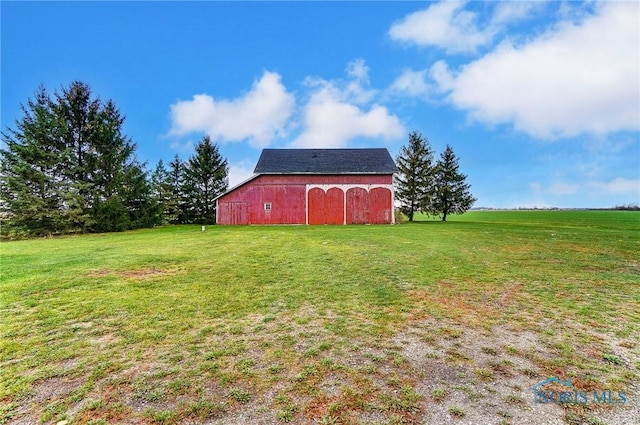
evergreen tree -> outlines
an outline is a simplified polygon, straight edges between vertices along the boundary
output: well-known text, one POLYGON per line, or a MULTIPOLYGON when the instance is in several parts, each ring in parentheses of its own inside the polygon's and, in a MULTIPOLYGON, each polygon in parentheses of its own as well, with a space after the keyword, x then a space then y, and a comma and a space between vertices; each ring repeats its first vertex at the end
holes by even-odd
POLYGON ((461 214, 467 211, 473 204, 476 200, 469 191, 470 185, 465 182, 467 176, 459 172, 459 168, 458 159, 455 155, 451 146, 447 145, 446 149, 441 155, 435 167, 435 187, 434 196, 432 204, 433 211, 442 215, 442 221, 446 221, 447 214, 461 214))
POLYGON ((182 176, 183 164, 177 155, 176 155, 173 161, 170 162, 168 170, 165 166, 163 160, 159 160, 151 176, 151 183, 153 198, 157 201, 160 214, 160 219, 163 224, 176 224, 181 223, 182 213, 181 214, 182 200, 181 190, 182 184, 182 176))
POLYGON ((135 157, 135 144, 122 133, 124 118, 111 99, 105 102, 93 97, 89 86, 82 82, 76 81, 56 95, 56 108, 59 119, 59 129, 68 150, 68 175, 74 184, 78 208, 84 213, 88 213, 92 219, 92 223, 81 223, 82 230, 103 231, 117 231, 134 228, 151 226, 159 222, 159 213, 151 198, 151 190, 145 173, 135 157))
POLYGON ((183 194, 184 179, 183 177, 185 165, 176 154, 173 160, 169 163, 169 167, 167 179, 167 200, 164 209, 164 216, 167 221, 172 224, 185 223, 186 219, 183 210, 186 209, 187 201, 183 194))
POLYGON ((129 229, 152 227, 163 223, 161 206, 153 196, 153 188, 151 183, 147 174, 139 164, 132 164, 124 169, 124 180, 126 183, 121 189, 119 194, 127 210, 130 221, 129 229))
POLYGON ((28 100, 26 106, 22 104, 23 118, 15 123, 16 128, 2 133, 3 141, 6 147, 0 153, 2 157, 2 167, 0 189, 0 198, 2 202, 3 214, 10 219, 11 225, 18 231, 25 231, 35 235, 45 235, 63 230, 62 206, 66 197, 63 190, 64 176, 64 169, 60 159, 64 154, 65 147, 50 129, 55 126, 55 115, 51 108, 51 101, 45 89, 40 86, 33 99, 28 100))
POLYGON ((1 204, 14 224, 34 234, 58 232, 121 230, 157 222, 157 211, 144 196, 152 196, 145 174, 135 156, 135 144, 121 133, 124 119, 112 101, 103 102, 92 96, 89 85, 76 81, 50 97, 42 87, 37 93, 35 100, 30 100, 23 109, 24 117, 16 122, 16 129, 9 129, 2 137, 8 149, 2 151, 1 204))
POLYGON ((93 148, 94 140, 97 140, 102 126, 99 118, 101 106, 101 101, 97 98, 93 99, 88 85, 84 82, 74 81, 67 87, 62 87, 61 92, 55 92, 51 103, 51 107, 55 114, 56 122, 48 131, 55 133, 65 147, 65 155, 59 159, 65 163, 64 169, 67 197, 69 201, 65 207, 70 221, 69 227, 84 232, 90 230, 95 223, 95 212, 92 193, 93 189, 89 176, 92 166, 96 166, 96 160, 90 157, 96 155, 93 148))
POLYGON ((222 157, 216 144, 212 143, 209 136, 205 136, 196 146, 196 152, 189 159, 184 170, 184 182, 183 187, 185 198, 189 201, 187 210, 183 210, 187 222, 206 224, 215 224, 215 198, 226 191, 228 184, 228 170, 227 161, 222 157))
POLYGON ((171 186, 169 182, 169 173, 164 164, 163 160, 160 159, 151 175, 151 187, 153 196, 158 205, 160 211, 161 221, 164 225, 168 221, 165 215, 165 211, 170 199, 171 186))
POLYGON ((123 135, 121 129, 124 119, 112 101, 103 102, 98 98, 93 98, 89 85, 75 80, 69 87, 56 94, 55 104, 58 120, 58 130, 67 148, 67 178, 72 181, 77 201, 75 206, 83 214, 90 214, 92 223, 76 223, 82 230, 105 231, 118 231, 130 228, 131 223, 127 206, 119 193, 120 189, 127 186, 125 169, 138 164, 134 156, 135 145, 123 135))
POLYGON ((402 212, 408 216, 409 221, 413 221, 414 214, 419 211, 428 211, 433 185, 433 151, 427 139, 423 138, 422 135, 416 132, 412 132, 409 136, 408 144, 402 147, 401 151, 396 160, 399 173, 396 177, 396 198, 401 204, 400 208, 402 212))

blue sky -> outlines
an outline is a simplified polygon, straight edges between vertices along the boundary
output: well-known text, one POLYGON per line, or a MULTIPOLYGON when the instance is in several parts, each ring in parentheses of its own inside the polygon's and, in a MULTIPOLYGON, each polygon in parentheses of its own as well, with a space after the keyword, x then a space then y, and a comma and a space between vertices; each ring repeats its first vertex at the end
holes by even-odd
POLYGON ((137 157, 152 169, 160 158, 167 162, 177 153, 185 160, 205 133, 211 135, 229 162, 231 184, 249 177, 263 147, 387 147, 394 158, 412 130, 425 135, 438 154, 450 143, 481 207, 603 207, 640 202, 640 2, 188 2, 1 2, 1 117, 3 130, 21 116, 20 106, 43 84, 51 92, 77 79, 89 83, 97 97, 112 99, 127 117, 123 130, 138 146, 137 157))

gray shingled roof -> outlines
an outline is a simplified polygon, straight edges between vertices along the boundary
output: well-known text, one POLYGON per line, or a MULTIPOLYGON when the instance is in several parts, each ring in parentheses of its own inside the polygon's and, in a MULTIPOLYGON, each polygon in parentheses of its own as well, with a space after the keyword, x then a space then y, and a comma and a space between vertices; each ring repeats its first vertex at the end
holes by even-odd
POLYGON ((368 148, 366 149, 264 149, 254 170, 255 174, 389 174, 397 172, 396 166, 387 149, 383 148, 368 148))

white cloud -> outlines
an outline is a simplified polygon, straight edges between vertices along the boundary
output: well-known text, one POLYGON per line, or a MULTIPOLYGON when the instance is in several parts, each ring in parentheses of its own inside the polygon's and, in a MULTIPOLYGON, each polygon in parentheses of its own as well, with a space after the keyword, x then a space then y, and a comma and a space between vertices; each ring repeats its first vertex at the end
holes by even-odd
POLYGON ((168 135, 179 136, 194 132, 203 132, 210 135, 212 139, 227 142, 232 142, 246 140, 253 146, 260 147, 268 146, 273 139, 284 134, 286 125, 293 111, 295 100, 293 95, 289 93, 281 82, 279 74, 271 72, 265 72, 259 80, 255 81, 250 91, 235 99, 229 100, 225 99, 217 100, 206 94, 194 95, 192 100, 180 101, 171 106, 172 128, 168 135))
POLYGON ((431 68, 431 75, 443 91, 449 91, 448 100, 457 107, 468 111, 471 118, 488 124, 511 123, 518 129, 537 137, 548 139, 573 136, 584 133, 601 134, 622 130, 638 130, 640 125, 640 28, 638 24, 640 4, 635 2, 623 3, 612 2, 598 5, 594 14, 577 23, 567 21, 526 44, 518 47, 506 42, 487 55, 462 67, 457 74, 449 71, 443 63, 438 63, 431 68))
POLYGON ((361 136, 375 138, 391 139, 400 137, 406 132, 397 117, 390 114, 384 106, 374 105, 366 112, 351 104, 342 102, 329 96, 325 93, 316 93, 305 108, 304 117, 304 131, 291 145, 298 147, 315 147, 330 148, 345 147, 351 139, 361 136))
MULTIPOLYGON (((303 82, 305 97, 300 103, 301 107, 295 111, 296 98, 281 84, 279 74, 265 72, 261 79, 255 82, 251 90, 238 98, 217 100, 206 94, 195 95, 192 100, 178 102, 171 106, 172 126, 169 136, 181 136, 194 132, 203 132, 210 135, 212 139, 230 142, 247 140, 251 146, 259 148, 268 146, 276 138, 285 136, 285 132, 299 131, 299 135, 290 145, 300 147, 345 147, 353 138, 364 137, 386 139, 402 137, 405 131, 398 117, 390 113, 387 108, 374 102, 380 91, 370 88, 369 69, 363 59, 355 59, 347 64, 345 71, 347 78, 330 81, 315 77, 309 77, 303 82)), ((231 175, 250 176, 250 169, 232 168, 231 175)), ((184 150, 194 145, 175 142, 171 146, 176 150, 184 150)))
POLYGON ((606 193, 635 195, 636 200, 640 200, 640 180, 635 180, 618 177, 609 181, 596 181, 588 182, 584 185, 592 192, 608 194, 606 193))
POLYGON ((369 89, 368 68, 363 60, 359 59, 348 63, 346 73, 350 78, 345 81, 329 81, 317 78, 307 80, 307 86, 310 91, 309 98, 302 111, 302 132, 291 144, 295 147, 345 147, 350 140, 359 137, 390 139, 401 137, 406 132, 398 117, 389 113, 386 107, 374 103, 369 105, 377 94, 376 90, 369 89))
POLYGON ((572 195, 578 193, 581 189, 580 185, 575 183, 557 182, 552 183, 547 186, 543 186, 542 184, 536 182, 529 185, 531 190, 536 194, 549 194, 555 196, 559 196, 572 195))
POLYGON ((184 142, 176 141, 172 142, 170 146, 172 150, 183 153, 191 154, 196 146, 192 140, 188 140, 184 142))
POLYGON ((429 76, 434 80, 441 91, 446 92, 451 90, 455 88, 455 83, 456 81, 454 77, 451 73, 445 61, 441 60, 433 64, 429 71, 429 76))
POLYGON ((491 14, 481 23, 479 14, 465 9, 467 1, 444 1, 437 3, 433 3, 426 9, 408 15, 398 22, 392 25, 388 33, 391 39, 421 46, 433 46, 443 49, 447 54, 473 53, 479 48, 490 44, 499 33, 508 25, 531 17, 534 11, 544 7, 544 2, 522 1, 496 2, 491 14))
POLYGON ((534 9, 542 7, 544 3, 540 1, 504 1, 496 3, 490 25, 496 27, 503 24, 511 23, 525 19, 529 17, 534 9))
POLYGON ((570 183, 558 182, 550 185, 547 190, 553 195, 571 195, 576 193, 580 190, 580 186, 578 184, 570 183))
POLYGON ((635 197, 636 201, 640 200, 640 180, 629 179, 621 177, 617 177, 610 180, 589 180, 577 182, 553 182, 545 186, 537 182, 531 183, 529 186, 532 192, 537 195, 549 195, 555 198, 574 195, 578 195, 584 199, 589 198, 600 197, 604 195, 623 195, 635 197))
POLYGON ((364 60, 360 58, 348 62, 346 70, 348 76, 353 78, 358 81, 369 83, 369 77, 368 75, 369 69, 364 60))
POLYGON ((474 52, 477 48, 491 42, 495 34, 495 29, 489 27, 481 31, 476 24, 477 17, 475 13, 463 10, 466 2, 454 1, 446 1, 430 5, 427 9, 412 13, 390 27, 389 34, 392 40, 411 43, 421 46, 436 46, 442 48, 449 54, 474 52))
POLYGON ((377 95, 377 91, 370 88, 369 71, 368 67, 363 59, 357 59, 347 63, 346 72, 351 79, 347 82, 345 90, 341 96, 345 100, 359 104, 365 104, 369 102, 377 95))
POLYGON ((390 90, 395 93, 415 97, 423 96, 430 93, 431 89, 428 83, 426 82, 427 70, 415 71, 409 69, 405 69, 400 76, 398 76, 390 86, 390 90))
POLYGON ((230 163, 229 166, 229 188, 230 188, 246 180, 254 174, 253 171, 255 164, 253 164, 249 161, 238 161, 240 162, 230 163))

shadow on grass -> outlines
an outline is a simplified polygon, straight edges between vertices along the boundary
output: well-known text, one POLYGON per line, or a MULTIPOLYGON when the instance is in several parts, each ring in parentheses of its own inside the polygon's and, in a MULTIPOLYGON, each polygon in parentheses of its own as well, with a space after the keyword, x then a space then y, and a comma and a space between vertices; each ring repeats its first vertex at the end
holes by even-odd
POLYGON ((461 225, 474 224, 478 224, 479 222, 472 221, 452 220, 443 221, 438 218, 433 219, 423 219, 415 220, 411 222, 408 221, 404 223, 398 225, 461 225))

